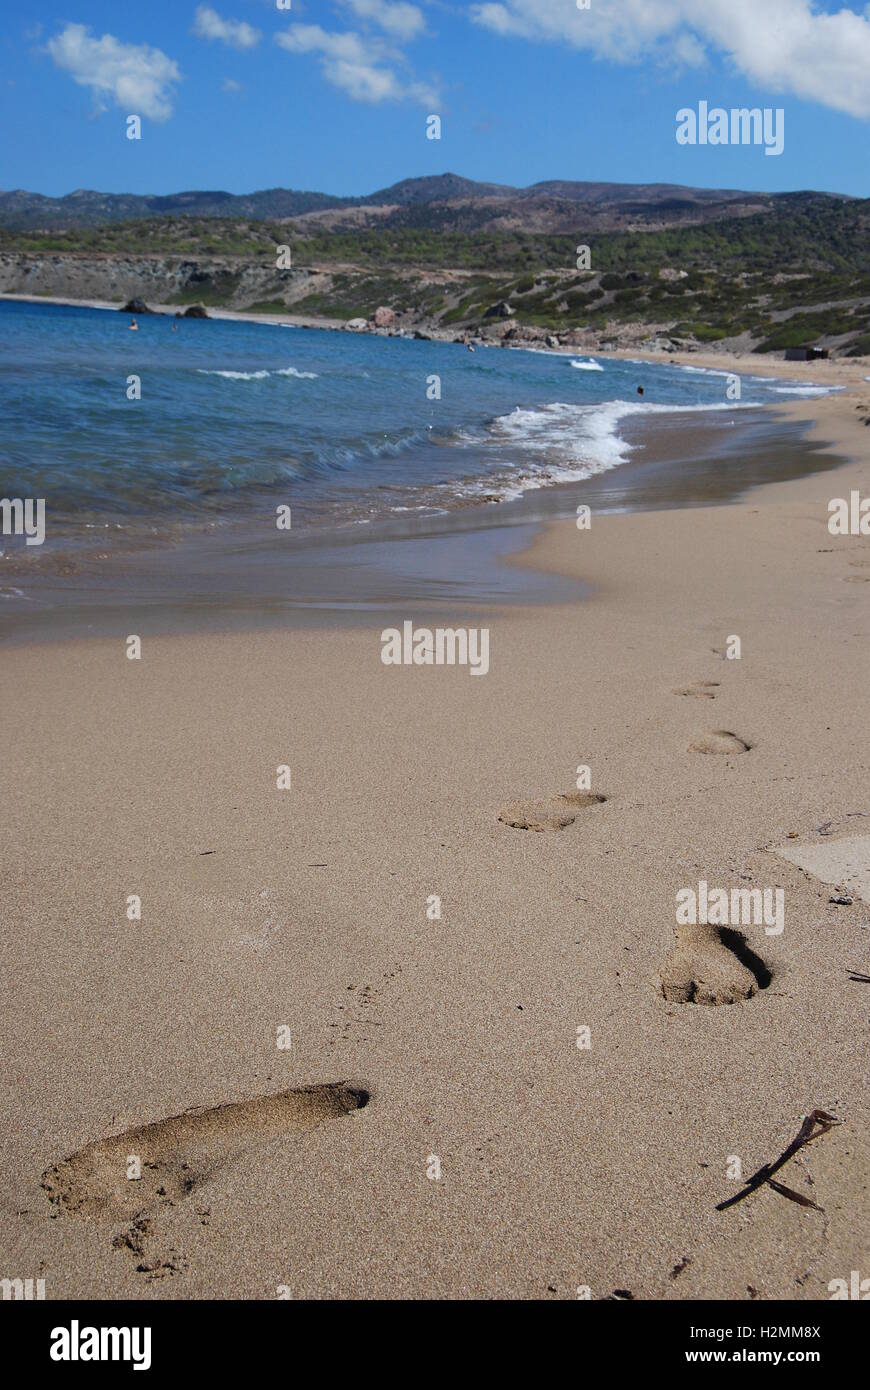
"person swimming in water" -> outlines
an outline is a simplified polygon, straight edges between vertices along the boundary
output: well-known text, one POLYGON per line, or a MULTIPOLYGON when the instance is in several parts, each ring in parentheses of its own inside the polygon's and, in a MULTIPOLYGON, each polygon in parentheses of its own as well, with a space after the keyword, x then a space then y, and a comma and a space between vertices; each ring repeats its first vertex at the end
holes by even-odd
POLYGON ((129 329, 132 331, 138 331, 138 326, 137 322, 134 317, 129 324, 129 329))

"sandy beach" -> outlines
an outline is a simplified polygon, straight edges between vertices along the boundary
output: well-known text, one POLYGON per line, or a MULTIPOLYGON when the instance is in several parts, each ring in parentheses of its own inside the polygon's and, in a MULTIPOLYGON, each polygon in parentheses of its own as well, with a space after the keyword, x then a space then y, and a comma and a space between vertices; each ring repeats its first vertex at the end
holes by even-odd
MULTIPOLYGON (((580 602, 488 614, 490 670, 383 665, 379 625, 143 637, 141 661, 126 660, 126 635, 7 647, 0 671, 5 722, 3 1111, 0 1249, 4 1268, 45 1280, 47 1298, 507 1298, 828 1299, 830 1282, 870 1263, 867 984, 849 973, 870 973, 870 902, 793 861, 864 836, 833 864, 866 884, 870 823, 864 732, 868 676, 870 540, 828 533, 828 500, 870 490, 867 364, 812 363, 788 374, 849 387, 842 394, 782 407, 848 462, 833 471, 755 490, 736 505, 595 517, 588 532, 565 520, 546 527, 518 563, 582 579, 590 594, 580 602), (784 931, 747 927, 743 946, 709 928, 677 930, 675 896, 699 884, 784 891, 784 931), (814 1108, 841 1119, 777 1175, 809 1207, 766 1185, 724 1212, 715 1208, 786 1147, 814 1108), (572 800, 579 766, 590 768, 592 798, 572 800)), ((734 370, 783 371, 756 358, 735 360, 734 370)), ((729 368, 720 353, 685 360, 729 368)))

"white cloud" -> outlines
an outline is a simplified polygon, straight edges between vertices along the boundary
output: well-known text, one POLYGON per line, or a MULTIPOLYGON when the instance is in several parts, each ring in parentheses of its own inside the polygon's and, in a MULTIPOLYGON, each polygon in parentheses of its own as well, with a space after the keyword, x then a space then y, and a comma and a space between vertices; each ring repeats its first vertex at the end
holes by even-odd
POLYGON ((788 93, 860 117, 870 117, 870 7, 862 15, 846 7, 833 14, 820 11, 815 0, 654 0, 615 0, 610 4, 594 0, 589 10, 579 10, 567 0, 506 0, 502 3, 478 3, 471 8, 475 22, 499 34, 566 43, 615 62, 636 62, 644 58, 678 56, 683 63, 700 64, 710 49, 725 55, 743 76, 774 93, 788 93))
POLYGON ((676 35, 669 47, 668 56, 672 59, 674 67, 703 67, 707 62, 707 54, 703 44, 692 32, 684 31, 676 35))
POLYGON ((236 94, 240 93, 244 90, 243 85, 234 79, 230 78, 225 78, 222 84, 222 91, 229 93, 236 94))
POLYGON ((388 101, 413 100, 430 107, 437 103, 437 94, 425 84, 401 79, 391 65, 401 60, 401 55, 378 40, 352 32, 328 32, 318 25, 298 25, 276 36, 276 42, 289 52, 318 54, 325 77, 329 82, 356 100, 372 104, 388 101))
POLYGON ((421 34, 425 27, 425 19, 423 13, 416 5, 405 3, 401 0, 344 0, 360 18, 372 21, 388 34, 401 41, 409 41, 421 34))
POLYGON ((262 32, 245 22, 222 18, 214 9, 204 5, 199 5, 196 11, 193 32, 199 37, 211 40, 218 40, 238 49, 247 49, 258 45, 262 32))
POLYGON ((47 50, 57 66, 70 74, 76 83, 90 88, 103 111, 111 100, 128 113, 143 115, 155 121, 167 120, 172 113, 172 87, 181 77, 177 63, 158 49, 145 45, 125 44, 109 34, 95 39, 85 25, 70 23, 46 44, 47 50))

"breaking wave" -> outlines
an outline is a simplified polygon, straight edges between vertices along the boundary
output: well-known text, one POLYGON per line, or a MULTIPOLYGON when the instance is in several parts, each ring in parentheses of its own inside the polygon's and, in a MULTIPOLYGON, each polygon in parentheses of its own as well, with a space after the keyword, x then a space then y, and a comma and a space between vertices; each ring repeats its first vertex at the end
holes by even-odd
POLYGON ((198 368, 197 372, 202 375, 215 376, 230 380, 263 380, 273 375, 277 376, 292 377, 299 379, 316 379, 319 374, 314 372, 301 371, 295 367, 291 366, 283 369, 277 369, 273 372, 263 369, 252 372, 229 370, 206 369, 198 368))

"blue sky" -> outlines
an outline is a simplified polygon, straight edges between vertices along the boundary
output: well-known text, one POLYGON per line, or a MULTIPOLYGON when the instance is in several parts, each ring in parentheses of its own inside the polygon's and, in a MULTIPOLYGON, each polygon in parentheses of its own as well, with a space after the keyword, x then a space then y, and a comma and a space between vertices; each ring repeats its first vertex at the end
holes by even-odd
POLYGON ((278 9, 279 0, 155 0, 135 5, 106 0, 4 0, 0 30, 0 186, 60 195, 78 187, 153 194, 207 188, 239 193, 275 185, 361 195, 406 177, 450 170, 472 178, 522 185, 553 178, 675 183, 778 191, 811 187, 868 196, 868 136, 870 132, 870 4, 837 0, 590 0, 586 11, 573 0, 506 0, 502 3, 457 4, 436 0, 294 0, 289 10, 278 9), (782 107, 785 113, 785 151, 773 158, 758 146, 678 145, 675 112, 702 102, 715 106, 782 107), (126 115, 142 116, 142 140, 126 139, 126 115), (441 116, 442 139, 426 140, 426 116, 441 116))

